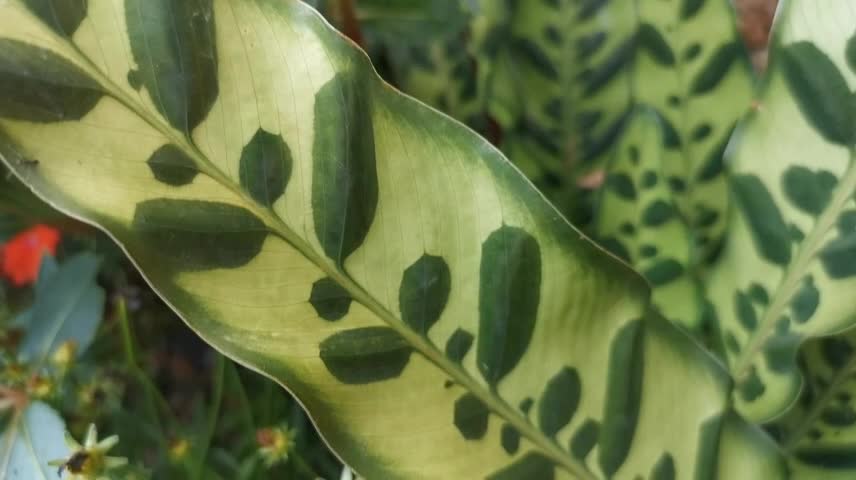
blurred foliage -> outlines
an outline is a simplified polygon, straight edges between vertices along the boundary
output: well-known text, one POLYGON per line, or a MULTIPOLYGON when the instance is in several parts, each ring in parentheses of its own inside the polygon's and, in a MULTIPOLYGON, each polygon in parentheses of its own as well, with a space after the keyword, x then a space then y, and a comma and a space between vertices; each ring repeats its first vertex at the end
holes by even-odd
MULTIPOLYGON (((128 466, 109 471, 111 479, 199 479, 340 478, 342 466, 321 441, 299 404, 278 385, 227 360, 202 342, 152 291, 109 238, 93 229, 65 229, 55 258, 46 253, 38 279, 33 285, 17 287, 0 280, 0 433, 0 459, 0 478, 27 480, 40 477, 51 478, 57 473, 48 461, 75 458, 63 441, 66 428, 73 438, 83 438, 90 423, 107 435, 119 435, 120 441, 109 453, 130 459, 128 466), (270 428, 287 428, 291 441, 271 455, 264 436, 270 428)), ((24 196, 40 209, 15 211, 3 225, 6 240, 33 222, 55 217, 59 224, 71 225, 33 196, 24 196), (38 213, 34 219, 20 212, 38 213)))

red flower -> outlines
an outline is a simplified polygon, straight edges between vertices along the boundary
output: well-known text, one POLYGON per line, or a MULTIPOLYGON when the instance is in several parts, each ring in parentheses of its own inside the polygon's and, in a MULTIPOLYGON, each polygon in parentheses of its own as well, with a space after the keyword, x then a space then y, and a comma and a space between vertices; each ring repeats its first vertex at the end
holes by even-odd
POLYGON ((7 278, 16 286, 25 286, 33 283, 37 278, 42 258, 45 253, 55 255, 60 238, 59 231, 46 225, 37 225, 27 230, 21 232, 4 245, 0 246, 0 268, 3 276, 7 278))

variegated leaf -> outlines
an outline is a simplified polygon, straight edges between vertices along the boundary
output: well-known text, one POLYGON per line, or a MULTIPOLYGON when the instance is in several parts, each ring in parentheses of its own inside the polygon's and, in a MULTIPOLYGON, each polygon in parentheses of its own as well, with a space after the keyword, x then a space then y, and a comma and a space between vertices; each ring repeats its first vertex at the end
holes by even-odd
POLYGON ((856 403, 856 331, 850 333, 808 341, 802 351, 801 365, 808 374, 800 399, 788 414, 777 422, 775 426, 780 438, 780 442, 789 455, 790 467, 797 478, 820 478, 833 480, 851 478, 856 474, 856 403))
MULTIPOLYGON (((573 22, 571 0, 511 2, 481 0, 467 3, 469 16, 466 27, 452 34, 446 27, 439 32, 417 37, 390 34, 388 30, 368 22, 365 27, 383 37, 385 48, 389 51, 398 84, 404 91, 466 123, 489 138, 568 216, 589 216, 581 206, 572 202, 574 189, 570 181, 568 108, 570 97, 566 90, 573 70, 569 62, 572 44, 569 32, 573 22)), ((459 24, 459 15, 447 17, 447 23, 459 24)))
POLYGON ((102 227, 120 242, 159 294, 207 341, 234 359, 283 383, 302 401, 327 441, 360 474, 368 478, 711 478, 719 471, 753 472, 781 464, 765 438, 729 414, 730 381, 716 361, 649 308, 644 281, 572 228, 498 151, 459 124, 402 95, 377 79, 366 57, 300 2, 272 0, 8 0, 0 7, 0 157, 28 185, 61 210, 102 227), (751 451, 764 454, 722 458, 720 451, 751 451))
POLYGON ((479 70, 479 85, 484 93, 487 114, 499 125, 501 132, 500 148, 562 211, 570 213, 575 206, 571 202, 569 150, 571 125, 567 118, 570 98, 566 89, 574 69, 569 61, 572 45, 570 32, 573 28, 572 0, 551 0, 498 2, 491 0, 480 0, 481 15, 475 18, 473 26, 475 42, 474 48, 479 70))
POLYGON ((652 110, 639 108, 628 120, 623 134, 607 167, 607 175, 604 186, 599 193, 598 215, 595 226, 599 242, 635 267, 646 277, 653 289, 652 302, 667 319, 697 333, 702 329, 701 284, 687 269, 691 262, 691 233, 679 212, 671 188, 663 174, 666 152, 663 146, 665 130, 658 114, 652 110))
POLYGON ((723 174, 722 157, 737 119, 749 108, 753 79, 747 54, 736 31, 731 3, 727 0, 689 0, 662 2, 638 2, 631 0, 586 0, 578 2, 575 30, 579 76, 574 83, 576 122, 580 135, 577 175, 589 175, 603 170, 621 138, 636 107, 641 105, 653 109, 659 116, 664 130, 662 171, 658 173, 670 187, 676 204, 692 232, 691 270, 718 252, 725 223, 727 189, 723 174))
POLYGON ((853 19, 852 4, 845 0, 827 2, 822 9, 810 1, 794 0, 781 5, 768 75, 756 109, 741 128, 732 163, 734 172, 731 184, 735 206, 725 253, 707 283, 721 325, 731 370, 738 384, 737 408, 756 421, 767 421, 783 413, 796 400, 802 383, 795 359, 799 345, 807 338, 828 335, 853 325, 856 303, 848 300, 856 283, 856 206, 853 199, 856 178, 854 163, 856 105, 853 92, 856 76, 851 62, 854 28, 843 19, 853 19))

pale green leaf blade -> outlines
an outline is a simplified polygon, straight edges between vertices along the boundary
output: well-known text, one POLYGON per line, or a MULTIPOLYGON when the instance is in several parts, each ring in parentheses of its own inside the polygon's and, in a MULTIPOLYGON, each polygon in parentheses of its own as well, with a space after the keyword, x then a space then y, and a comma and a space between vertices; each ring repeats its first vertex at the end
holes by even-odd
POLYGON ((56 468, 48 465, 50 461, 67 458, 70 453, 64 440, 65 424, 61 417, 49 406, 41 402, 33 402, 20 413, 15 415, 10 422, 6 423, 0 437, 0 478, 11 480, 47 480, 56 478, 56 468))
POLYGON ((807 1, 791 1, 780 7, 769 72, 758 101, 758 108, 747 118, 736 139, 732 162, 734 172, 731 182, 735 207, 726 249, 720 262, 706 282, 720 324, 732 372, 738 384, 736 403, 739 410, 755 421, 768 421, 785 412, 797 399, 802 379, 796 365, 797 348, 805 339, 832 334, 853 325, 854 304, 848 301, 856 274, 853 244, 855 206, 853 196, 856 180, 852 139, 845 133, 853 130, 853 88, 856 78, 844 58, 853 30, 839 21, 853 16, 851 3, 843 1, 831 2, 820 8, 807 1))
POLYGON ((143 1, 91 0, 72 34, 57 31, 17 0, 0 6, 0 80, 17 88, 0 103, 0 156, 28 185, 66 213, 101 226, 120 242, 159 294, 207 341, 234 359, 283 383, 302 401, 327 441, 357 472, 369 478, 632 478, 656 470, 701 476, 709 473, 697 460, 718 453, 718 423, 728 408, 730 382, 716 361, 650 309, 644 281, 577 232, 497 150, 465 128, 380 83, 366 58, 303 3, 269 0, 143 1))
POLYGON ((796 479, 827 478, 825 477, 803 477, 795 474, 784 461, 781 455, 779 446, 757 425, 752 425, 732 411, 724 420, 720 440, 720 450, 716 469, 718 478, 725 480, 731 478, 753 478, 757 479, 792 478, 796 479))

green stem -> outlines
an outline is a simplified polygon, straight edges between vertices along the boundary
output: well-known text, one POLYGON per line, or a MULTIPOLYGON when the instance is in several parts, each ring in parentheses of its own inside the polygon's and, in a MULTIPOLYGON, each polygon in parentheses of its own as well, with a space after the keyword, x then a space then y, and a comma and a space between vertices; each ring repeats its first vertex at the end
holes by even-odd
POLYGON ((168 404, 152 381, 139 366, 137 362, 136 348, 132 331, 128 317, 126 303, 124 298, 120 298, 117 305, 117 318, 122 336, 123 348, 127 367, 144 392, 144 401, 148 414, 158 431, 159 441, 166 446, 165 431, 160 417, 160 413, 164 414, 171 419, 170 410, 168 404))
POLYGON ((217 353, 213 381, 212 404, 209 413, 205 437, 201 443, 202 447, 200 451, 191 476, 192 479, 197 480, 201 479, 208 451, 212 442, 220 414, 225 380, 225 370, 226 360, 223 355, 217 353))
POLYGON ((289 455, 289 461, 293 462, 298 469, 311 476, 310 478, 322 478, 314 470, 308 462, 306 462, 299 453, 295 451, 289 455))
POLYGON ((231 379, 231 383, 238 396, 238 400, 240 404, 240 415, 250 438, 255 434, 256 426, 255 421, 253 417, 251 403, 241 380, 238 369, 234 362, 228 361, 226 366, 227 368, 227 374, 231 379))
POLYGON ((265 379, 264 389, 263 393, 262 402, 261 425, 267 425, 271 423, 273 419, 273 409, 272 407, 274 394, 275 390, 273 381, 265 379))

